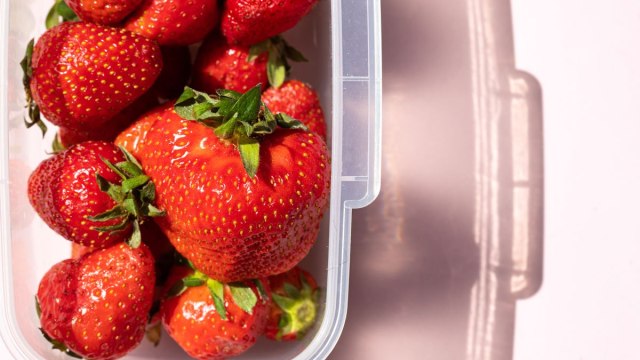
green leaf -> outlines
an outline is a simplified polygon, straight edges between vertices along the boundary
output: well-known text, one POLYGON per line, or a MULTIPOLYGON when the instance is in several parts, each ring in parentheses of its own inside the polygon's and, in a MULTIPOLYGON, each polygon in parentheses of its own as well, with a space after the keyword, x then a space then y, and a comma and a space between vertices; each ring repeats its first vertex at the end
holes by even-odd
POLYGON ((120 205, 116 205, 116 206, 109 210, 98 215, 94 216, 87 216, 86 218, 91 221, 100 222, 111 220, 116 218, 120 218, 124 216, 128 216, 129 213, 120 205))
POLYGON ((109 182, 103 177, 99 174, 96 174, 96 180, 101 191, 106 192, 116 203, 120 203, 124 200, 125 196, 120 186, 113 184, 109 182))
POLYGON ((35 40, 31 39, 28 43, 25 51, 25 55, 20 63, 21 67, 23 71, 23 75, 29 80, 25 82, 23 78, 23 81, 26 88, 29 85, 30 79, 32 76, 32 68, 31 66, 35 40))
POLYGON ((117 224, 112 226, 100 227, 94 227, 91 229, 101 232, 115 232, 123 230, 129 225, 129 220, 128 218, 117 224))
POLYGON ((254 178, 257 172, 259 166, 260 160, 260 144, 257 139, 246 136, 240 136, 238 140, 238 147, 243 164, 244 167, 250 177, 254 178))
POLYGON ((282 128, 288 129, 292 129, 308 131, 308 128, 300 121, 291 117, 284 113, 278 113, 275 117, 278 125, 282 128))
POLYGON ((140 191, 141 200, 145 203, 149 203, 149 204, 155 201, 156 195, 156 189, 155 185, 151 180, 144 185, 140 191))
POLYGON ((269 122, 264 121, 260 121, 255 123, 252 127, 252 132, 253 134, 262 135, 272 134, 275 129, 275 121, 272 126, 269 122))
POLYGON ((74 21, 78 20, 78 18, 74 11, 64 2, 66 1, 60 1, 56 6, 56 10, 58 14, 62 17, 65 22, 68 21, 74 21))
POLYGON ((269 48, 271 45, 271 41, 272 40, 268 39, 261 42, 250 47, 249 52, 247 59, 247 62, 251 62, 255 60, 259 55, 269 50, 269 48))
POLYGON ((140 246, 142 241, 141 234, 140 225, 138 220, 135 220, 132 222, 133 226, 133 230, 131 235, 127 243, 130 247, 135 249, 139 247, 140 246))
POLYGON ((73 11, 63 0, 56 0, 55 4, 51 8, 48 13, 46 17, 45 23, 47 30, 58 25, 62 22, 73 21, 78 21, 79 19, 77 15, 73 11))
POLYGON ((285 42, 285 54, 287 58, 295 62, 308 62, 308 61, 304 55, 299 51, 285 42))
POLYGON ((181 279, 175 283, 169 290, 167 293, 167 298, 178 296, 182 294, 187 288, 184 282, 184 279, 181 279))
POLYGON ((156 348, 159 344, 161 339, 162 329, 162 324, 163 323, 159 322, 158 323, 152 326, 148 327, 145 331, 145 336, 148 341, 150 341, 156 348))
POLYGON ((233 117, 221 125, 217 128, 214 131, 217 136, 223 139, 227 139, 231 138, 234 134, 237 123, 237 115, 236 113, 233 117))
POLYGON ((192 275, 183 279, 184 285, 187 287, 197 287, 205 284, 205 280, 199 277, 196 277, 192 275))
POLYGON ((294 300, 277 294, 272 292, 271 296, 274 302, 285 312, 292 309, 296 304, 294 300))
POLYGON ((261 84, 258 84, 242 95, 236 102, 233 106, 230 111, 231 115, 237 113, 238 119, 242 121, 253 122, 258 116, 260 110, 261 104, 261 84))
POLYGON ((267 66, 267 73, 269 82, 273 87, 277 88, 281 86, 284 82, 286 78, 287 73, 287 69, 286 64, 283 60, 279 52, 275 51, 270 51, 267 66))
POLYGON ((101 156, 101 160, 113 171, 120 176, 123 180, 126 179, 127 179, 127 175, 123 172, 118 167, 113 164, 107 159, 101 156))
POLYGON ((213 299, 215 308, 219 315, 220 315, 221 319, 226 320, 226 309, 224 305, 224 285, 221 283, 213 279, 207 279, 207 286, 213 299))
POLYGON ((123 181, 121 186, 123 192, 129 192, 136 188, 140 187, 146 184, 150 179, 148 176, 144 175, 138 175, 138 176, 131 178, 129 178, 123 181))
POLYGON ((54 136, 54 140, 52 142, 52 150, 53 154, 56 154, 66 150, 66 149, 62 143, 61 144, 59 133, 58 133, 54 136))
POLYGON ((40 331, 44 338, 52 345, 52 349, 58 350, 71 357, 79 359, 82 359, 82 357, 74 352, 67 348, 67 346, 63 343, 50 337, 42 328, 39 328, 40 331))
POLYGON ((258 290, 258 292, 259 294, 262 299, 266 299, 268 296, 268 295, 261 280, 257 279, 255 279, 254 282, 258 290))
POLYGON ((244 121, 240 121, 241 126, 242 124, 242 130, 243 128, 242 134, 250 137, 251 136, 253 135, 254 130, 254 126, 248 122, 244 121))
POLYGON ((46 29, 50 29, 60 24, 60 16, 57 11, 57 3, 50 8, 45 20, 46 29))
POLYGON ((283 285, 283 288, 286 294, 290 297, 295 299, 300 297, 300 291, 293 285, 287 282, 286 281, 283 285))
POLYGON ((151 204, 145 204, 143 207, 142 211, 144 216, 155 217, 165 216, 166 212, 162 210, 158 209, 158 208, 151 204))
POLYGON ((137 203, 135 199, 131 196, 128 197, 122 201, 122 207, 123 207, 132 215, 136 217, 138 217, 140 214, 139 208, 137 203))
POLYGON ((235 303, 242 309, 249 314, 252 314, 254 308, 257 302, 257 297, 252 288, 244 284, 240 283, 233 283, 228 285, 235 303))
POLYGON ((42 312, 40 304, 38 299, 37 296, 34 296, 35 300, 35 303, 36 311, 38 319, 42 318, 41 317, 41 314, 42 312))
POLYGON ((118 147, 125 157, 129 163, 131 163, 134 165, 142 172, 142 166, 136 158, 122 146, 118 146, 118 147))
POLYGON ((238 100, 242 95, 242 94, 238 92, 233 90, 223 89, 218 89, 216 92, 219 97, 223 97, 228 98, 234 100, 238 100))

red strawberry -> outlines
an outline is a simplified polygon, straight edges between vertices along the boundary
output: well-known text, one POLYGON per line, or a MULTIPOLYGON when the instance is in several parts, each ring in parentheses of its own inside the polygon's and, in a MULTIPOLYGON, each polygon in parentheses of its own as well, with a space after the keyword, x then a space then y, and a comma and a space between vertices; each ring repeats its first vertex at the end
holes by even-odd
POLYGON ((125 30, 106 27, 94 24, 73 22, 59 25, 49 30, 39 39, 32 52, 28 51, 23 64, 30 114, 34 123, 39 120, 39 112, 54 124, 71 129, 82 130, 99 126, 113 117, 132 103, 149 89, 156 79, 162 68, 160 49, 154 42, 125 30))
POLYGON ((228 45, 223 37, 217 34, 213 34, 205 40, 200 49, 196 58, 192 82, 195 88, 203 92, 214 93, 219 89, 227 89, 239 92, 245 92, 258 84, 263 84, 262 90, 266 89, 268 80, 266 67, 268 56, 264 52, 249 62, 249 48, 245 46, 228 45))
POLYGON ((87 141, 106 141, 110 142, 114 141, 117 135, 133 123, 139 117, 145 112, 157 106, 159 103, 155 95, 148 92, 140 97, 133 103, 123 110, 118 114, 103 124, 95 128, 77 130, 60 127, 58 134, 58 139, 63 149, 79 143, 87 141))
POLYGON ((280 88, 271 87, 262 96, 263 101, 274 113, 283 112, 301 121, 313 132, 317 134, 326 140, 326 124, 323 111, 317 94, 309 85, 297 80, 291 80, 285 82, 280 88))
POLYGON ((318 287, 316 281, 310 273, 296 266, 291 270, 282 274, 272 276, 268 278, 271 294, 273 301, 270 309, 270 313, 265 332, 266 337, 273 340, 296 340, 301 339, 315 322, 318 309, 318 287))
POLYGON ((221 27, 223 34, 231 44, 253 45, 269 38, 280 34, 294 27, 314 6, 318 0, 226 0, 222 16, 221 27))
POLYGON ((105 25, 113 25, 119 23, 128 15, 139 6, 142 0, 64 0, 67 4, 79 17, 81 19, 85 21, 105 25))
POLYGON ((164 327, 170 336, 192 357, 198 359, 222 359, 242 353, 251 347, 264 330, 270 303, 268 290, 260 280, 229 284, 224 284, 209 278, 200 272, 179 266, 172 274, 170 283, 177 282, 177 286, 173 288, 173 292, 179 294, 166 299, 161 307, 161 314, 164 327))
POLYGON ((156 82, 150 91, 160 98, 165 99, 171 99, 176 98, 181 94, 188 82, 191 72, 191 56, 188 47, 168 47, 166 46, 161 48, 164 66, 162 71, 156 82))
POLYGON ((187 89, 175 107, 185 117, 195 119, 192 109, 210 107, 209 111, 201 114, 201 122, 182 119, 169 104, 141 119, 147 134, 133 147, 126 147, 137 155, 146 171, 157 186, 157 204, 166 210, 167 216, 157 220, 178 251, 207 275, 225 282, 272 275, 289 270, 306 255, 314 243, 318 233, 320 221, 328 203, 329 179, 329 158, 325 142, 318 135, 294 129, 303 126, 284 114, 274 115, 265 108, 260 111, 260 87, 255 87, 240 97, 238 93, 226 92, 210 102, 207 95, 187 89), (214 130, 205 124, 213 125, 215 117, 228 119, 214 130), (275 126, 295 128, 288 131, 275 126))
POLYGON ((91 359, 113 359, 123 356, 134 348, 141 342, 152 302, 155 278, 153 256, 144 244, 135 249, 125 244, 119 244, 109 248, 93 252, 75 260, 71 259, 63 261, 53 266, 45 275, 41 281, 37 293, 42 331, 46 338, 52 342, 55 348, 91 359))
POLYGON ((217 24, 219 15, 217 0, 144 0, 141 6, 125 22, 125 28, 146 37, 157 41, 160 45, 185 46, 202 41, 208 33, 212 31, 217 24))
POLYGON ((144 215, 155 216, 163 214, 150 204, 154 197, 153 185, 136 164, 135 159, 123 153, 113 143, 101 142, 86 142, 74 146, 42 162, 30 177, 28 185, 29 200, 36 211, 51 228, 65 238, 88 247, 103 248, 128 238, 134 246, 140 241, 139 220, 144 215))

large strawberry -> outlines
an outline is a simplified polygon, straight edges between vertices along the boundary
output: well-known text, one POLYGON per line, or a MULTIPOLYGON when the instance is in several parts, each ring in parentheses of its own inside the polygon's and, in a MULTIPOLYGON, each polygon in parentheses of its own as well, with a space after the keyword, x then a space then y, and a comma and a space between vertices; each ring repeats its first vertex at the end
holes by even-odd
POLYGON ((243 95, 229 91, 222 91, 214 98, 187 88, 174 110, 169 104, 141 118, 142 126, 134 125, 132 136, 122 135, 115 141, 127 140, 127 148, 139 158, 146 172, 157 185, 157 205, 166 211, 167 216, 157 220, 177 250, 207 275, 225 282, 272 275, 289 270, 307 254, 317 238, 320 221, 328 203, 329 181, 329 156, 325 143, 318 135, 299 130, 304 125, 284 114, 274 114, 260 103, 260 87, 256 86, 243 95))
POLYGON ((102 125, 132 103, 152 86, 162 68, 162 61, 159 47, 152 41, 123 29, 117 29, 94 24, 78 22, 67 22, 45 32, 34 47, 29 46, 23 64, 30 117, 34 123, 38 123, 40 113, 53 123, 70 129, 83 130, 102 125))
POLYGON ((318 287, 316 281, 310 273, 297 266, 287 272, 267 278, 271 291, 272 301, 269 317, 265 331, 265 337, 274 340, 300 340, 316 321, 318 310, 318 287))
POLYGON ((197 359, 222 359, 242 353, 251 347, 264 330, 268 314, 270 302, 268 288, 262 280, 246 281, 240 283, 224 284, 210 278, 198 271, 194 271, 186 267, 176 267, 169 279, 169 284, 175 283, 169 296, 161 306, 162 321, 167 332, 190 356, 197 359))
POLYGON ((280 34, 294 27, 314 6, 318 0, 226 0, 224 7, 221 24, 222 31, 228 42, 233 44, 254 45, 269 38, 280 34))
POLYGON ((68 6, 77 14, 79 18, 85 21, 105 25, 113 25, 118 23, 125 19, 125 17, 135 10, 143 0, 65 0, 68 6))
POLYGON ((29 178, 28 189, 29 199, 38 214, 52 229, 65 238, 84 246, 102 248, 127 239, 134 246, 142 241, 139 228, 142 217, 163 215, 152 203, 155 195, 154 185, 142 171, 134 158, 123 152, 110 142, 86 142, 74 146, 43 161, 29 178))
POLYGON ((144 0, 142 4, 125 22, 125 28, 148 38, 156 40, 161 45, 169 45, 173 46, 193 44, 203 40, 209 32, 211 32, 218 23, 219 13, 217 0, 144 0))
POLYGON ((301 121, 313 132, 326 139, 327 128, 323 111, 317 94, 309 85, 297 80, 291 80, 285 82, 280 88, 271 87, 262 96, 263 102, 274 112, 283 112, 301 121))
POLYGON ((135 249, 123 243, 88 254, 78 259, 65 260, 53 266, 45 275, 40 283, 37 294, 41 327, 44 336, 59 350, 90 359, 113 359, 123 356, 137 346, 143 338, 150 308, 152 304, 155 279, 153 256, 144 244, 135 249))

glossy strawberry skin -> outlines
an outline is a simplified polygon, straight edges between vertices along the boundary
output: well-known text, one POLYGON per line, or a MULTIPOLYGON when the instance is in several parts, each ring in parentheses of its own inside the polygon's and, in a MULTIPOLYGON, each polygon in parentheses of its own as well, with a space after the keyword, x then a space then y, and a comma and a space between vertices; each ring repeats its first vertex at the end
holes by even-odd
POLYGON ((206 36, 217 25, 219 16, 217 0, 144 0, 142 4, 126 21, 124 27, 129 30, 156 41, 161 45, 178 46, 184 46, 193 44, 203 40, 206 36))
POLYGON ((310 130, 326 140, 327 131, 327 127, 324 114, 317 93, 307 84, 297 80, 288 80, 281 87, 277 88, 272 87, 263 93, 262 100, 274 114, 282 112, 303 122, 310 130))
POLYGON ((291 29, 314 7, 318 0, 226 0, 224 7, 221 23, 221 29, 230 44, 239 44, 250 46, 291 29))
POLYGON ((147 111, 157 106, 159 103, 155 95, 150 92, 143 95, 122 111, 96 128, 88 128, 77 130, 60 127, 58 134, 61 144, 66 148, 76 144, 88 141, 102 141, 113 142, 117 136, 139 118, 143 114, 147 111))
MULTIPOLYGON (((247 175, 235 145, 219 139, 211 129, 199 123, 181 119, 170 106, 164 106, 142 118, 144 138, 135 141, 136 135, 130 136, 126 148, 140 160, 146 172, 156 184, 157 203, 168 215, 157 220, 177 250, 203 272, 213 278, 226 282, 269 276, 289 270, 305 256, 315 242, 321 218, 328 205, 330 170, 328 153, 324 141, 315 134, 291 130, 278 130, 261 141, 261 163, 254 180, 247 175)), ((115 142, 128 137, 122 134, 115 142)), ((140 135, 140 128, 132 127, 140 135)))
POLYGON ((40 321, 43 331, 52 338, 63 343, 72 351, 86 358, 97 359, 113 359, 123 356, 137 346, 143 338, 149 310, 152 303, 155 278, 153 257, 147 247, 143 244, 136 250, 123 243, 88 254, 76 260, 70 259, 54 265, 45 275, 39 285, 37 296, 41 311, 40 321))
POLYGON ((114 25, 122 21, 128 15, 139 6, 142 0, 65 0, 68 6, 84 21, 94 23, 105 25, 114 25))
POLYGON ((122 29, 117 29, 88 23, 76 22, 62 24, 47 31, 36 43, 31 64, 33 71, 30 87, 35 102, 46 119, 53 123, 70 129, 81 130, 100 126, 132 103, 152 86, 162 68, 162 61, 159 47, 154 42, 122 29))
MULTIPOLYGON (((268 277, 269 286, 272 294, 276 294, 287 298, 289 295, 285 289, 285 284, 290 284, 299 291, 303 292, 302 278, 313 293, 317 292, 318 286, 314 277, 308 272, 297 266, 292 269, 284 273, 268 277)), ((283 316, 283 311, 275 302, 271 302, 269 317, 265 330, 264 335, 271 340, 288 341, 298 340, 305 334, 291 333, 279 334, 280 330, 281 317, 283 316)), ((313 298, 314 306, 318 306, 316 298, 313 298)))
POLYGON ((216 33, 206 39, 199 50, 194 67, 193 80, 193 87, 198 90, 212 94, 215 94, 218 89, 227 89, 243 93, 260 83, 264 91, 268 85, 268 80, 266 68, 267 64, 267 52, 263 53, 251 61, 247 61, 249 54, 249 48, 245 46, 233 45, 228 45, 225 39, 216 33))
POLYGON ((88 220, 86 216, 95 216, 111 209, 116 205, 115 201, 99 189, 95 174, 99 174, 109 181, 118 184, 122 179, 102 161, 101 157, 115 163, 125 160, 124 156, 118 148, 111 143, 103 142, 86 142, 74 146, 43 161, 30 176, 28 184, 28 192, 30 203, 43 220, 55 231, 66 239, 88 247, 103 248, 124 240, 131 234, 130 226, 121 232, 100 232, 93 228, 116 225, 120 219, 115 219, 103 222, 95 222, 88 220))
MULTIPOLYGON (((247 281, 243 283, 252 289, 258 300, 250 314, 241 309, 234 301, 228 286, 224 286, 224 300, 226 311, 226 319, 222 319, 215 308, 211 293, 206 286, 188 288, 185 292, 178 296, 169 298, 162 303, 161 312, 163 325, 168 334, 192 357, 198 359, 224 359, 244 352, 254 345, 258 337, 263 333, 269 311, 268 288, 264 287, 267 297, 263 299, 253 281, 247 281)), ((189 274, 189 268, 177 268, 170 278, 169 283, 174 282, 189 274)))

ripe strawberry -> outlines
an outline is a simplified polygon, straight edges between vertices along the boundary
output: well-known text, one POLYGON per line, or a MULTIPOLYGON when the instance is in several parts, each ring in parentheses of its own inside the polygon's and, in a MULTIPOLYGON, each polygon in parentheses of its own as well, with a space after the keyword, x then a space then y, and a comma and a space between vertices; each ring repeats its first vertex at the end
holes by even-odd
POLYGON ((269 318, 265 331, 265 336, 270 339, 275 340, 298 340, 302 338, 315 322, 318 309, 318 287, 316 281, 310 273, 297 266, 289 271, 281 274, 269 277, 268 280, 273 301, 270 308, 269 318))
POLYGON ((244 352, 254 345, 259 335, 264 331, 270 303, 268 289, 260 280, 229 284, 224 284, 209 278, 203 274, 185 267, 177 267, 170 277, 170 283, 177 283, 169 297, 163 303, 161 307, 162 322, 168 334, 192 357, 198 359, 223 359, 229 356, 234 356, 244 352))
POLYGON ((149 310, 152 303, 155 278, 153 256, 144 244, 135 249, 123 243, 88 254, 78 259, 65 260, 53 266, 45 275, 39 285, 37 296, 43 335, 54 344, 54 348, 90 359, 113 359, 123 356, 137 346, 142 340, 149 310))
POLYGON ((51 123, 71 129, 82 130, 97 127, 116 115, 132 103, 149 89, 156 79, 162 68, 160 49, 154 42, 122 29, 118 29, 87 23, 70 22, 59 25, 45 32, 32 50, 28 49, 23 64, 25 71, 25 84, 30 113, 33 123, 38 123, 40 111, 51 123))
POLYGON ((28 187, 29 200, 38 214, 52 229, 65 238, 88 247, 103 248, 126 239, 134 246, 140 242, 139 222, 142 216, 158 216, 163 214, 151 204, 155 196, 153 183, 144 175, 134 159, 129 155, 120 151, 115 145, 105 142, 86 142, 74 146, 43 161, 29 178, 28 187))
POLYGON ((135 10, 143 0, 65 0, 68 6, 77 14, 79 18, 85 21, 105 25, 114 25, 125 19, 125 17, 135 10))
POLYGON ((262 101, 274 112, 283 112, 301 121, 313 132, 317 134, 326 140, 326 124, 323 111, 321 107, 318 95, 309 85, 297 80, 291 80, 285 82, 280 88, 271 87, 262 96, 262 101))
POLYGON ((310 12, 318 0, 226 0, 224 7, 221 23, 221 28, 224 35, 231 44, 253 45, 269 38, 280 34, 294 27, 304 16, 310 12))
POLYGON ((306 255, 314 243, 318 233, 320 221, 328 203, 329 181, 329 158, 325 142, 315 134, 297 130, 305 126, 284 114, 273 115, 266 107, 261 107, 259 86, 242 95, 222 90, 216 98, 187 89, 174 109, 167 105, 142 117, 144 137, 127 148, 135 153, 158 188, 157 204, 166 211, 166 217, 157 220, 177 250, 203 272, 212 277, 226 282, 272 275, 289 270, 306 255), (196 121, 182 119, 176 111, 182 116, 196 121), (217 126, 215 130, 208 126, 217 126))
POLYGON ((162 99, 172 99, 176 98, 181 94, 188 82, 191 72, 191 56, 188 47, 172 47, 166 46, 161 48, 164 66, 156 82, 150 91, 158 97, 162 99))
POLYGON ((157 41, 160 45, 185 46, 202 41, 206 36, 217 25, 219 14, 217 0, 144 0, 142 4, 126 21, 124 27, 129 30, 157 41))
POLYGON ((228 45, 225 39, 215 33, 206 39, 200 48, 196 58, 193 75, 193 87, 203 92, 214 93, 219 89, 227 89, 240 92, 245 92, 258 84, 263 84, 262 90, 266 89, 268 79, 267 74, 267 54, 263 53, 249 61, 249 48, 245 46, 233 45, 228 45))
POLYGON ((90 128, 78 130, 61 127, 59 130, 57 139, 62 149, 67 148, 73 145, 87 141, 105 141, 110 142, 114 141, 118 134, 128 127, 139 117, 147 111, 158 105, 159 103, 155 95, 150 92, 143 95, 130 105, 115 116, 96 128, 90 128))

